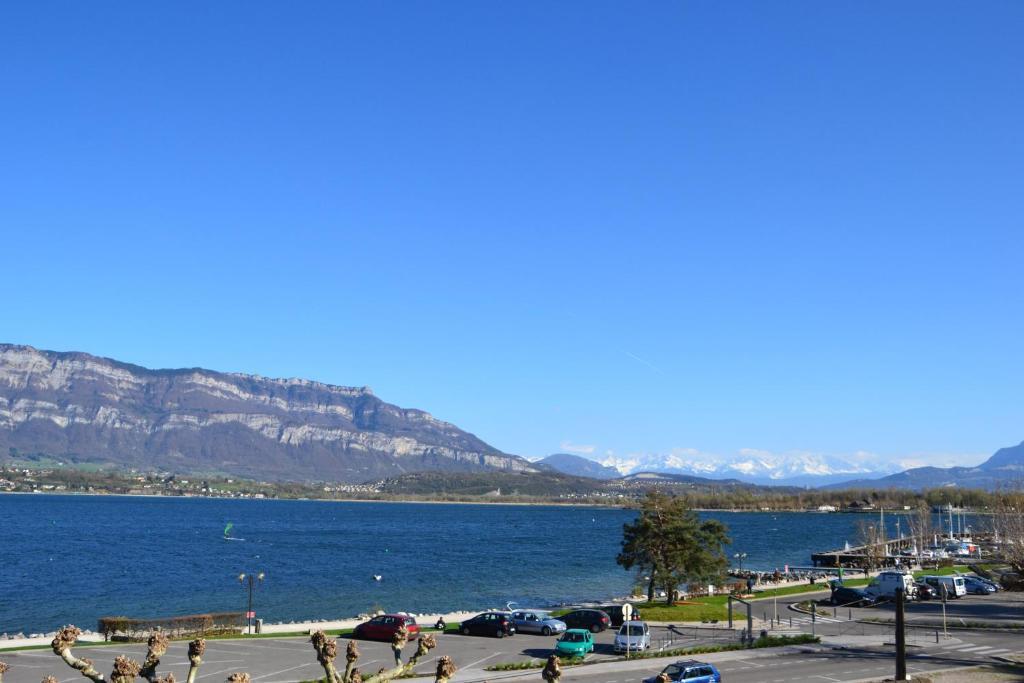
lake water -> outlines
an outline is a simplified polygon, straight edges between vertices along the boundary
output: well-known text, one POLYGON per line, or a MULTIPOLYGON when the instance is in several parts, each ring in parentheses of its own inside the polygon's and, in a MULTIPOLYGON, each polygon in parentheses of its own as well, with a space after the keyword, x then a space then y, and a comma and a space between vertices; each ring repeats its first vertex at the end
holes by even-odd
MULTIPOLYGON (((635 578, 615 564, 623 526, 636 513, 618 509, 533 506, 380 503, 0 494, 0 633, 51 631, 68 622, 93 630, 99 616, 155 617, 218 611, 245 611, 247 594, 237 579, 239 572, 265 572, 266 578, 255 590, 255 611, 268 622, 348 618, 375 608, 420 612, 499 607, 510 601, 539 606, 625 595, 635 578), (225 541, 222 532, 228 521, 234 524, 232 535, 243 540, 225 541)), ((746 552, 745 566, 764 569, 809 564, 811 551, 837 548, 855 540, 858 515, 781 513, 715 513, 706 513, 727 523, 734 543, 729 553, 746 552)), ((896 517, 886 515, 894 533, 896 517)))

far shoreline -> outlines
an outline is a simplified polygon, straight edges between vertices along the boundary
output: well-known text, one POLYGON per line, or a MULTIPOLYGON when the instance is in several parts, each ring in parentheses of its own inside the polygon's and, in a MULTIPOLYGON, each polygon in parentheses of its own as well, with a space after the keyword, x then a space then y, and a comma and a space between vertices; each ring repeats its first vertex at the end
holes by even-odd
MULTIPOLYGON (((380 499, 352 498, 265 497, 241 496, 237 497, 193 495, 168 495, 160 493, 146 494, 103 492, 61 491, 0 491, 0 495, 23 496, 68 496, 184 500, 211 500, 272 502, 363 503, 484 506, 525 507, 550 507, 596 509, 632 510, 637 506, 617 503, 605 504, 592 502, 520 501, 470 500, 380 499)), ((768 510, 733 508, 706 508, 694 507, 694 512, 715 513, 741 513, 774 515, 781 514, 809 514, 814 515, 853 514, 877 514, 879 510, 824 511, 789 509, 768 510)), ((885 509, 885 513, 898 515, 911 514, 909 510, 885 509)), ((977 515, 986 513, 972 511, 967 514, 977 515)))

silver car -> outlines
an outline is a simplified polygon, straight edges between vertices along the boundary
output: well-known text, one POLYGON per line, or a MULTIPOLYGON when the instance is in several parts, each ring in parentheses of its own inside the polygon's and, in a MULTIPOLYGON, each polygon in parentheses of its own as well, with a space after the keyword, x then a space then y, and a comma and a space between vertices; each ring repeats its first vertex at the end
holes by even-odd
POLYGON ((512 613, 512 619, 517 631, 521 633, 535 633, 545 635, 559 634, 564 632, 567 628, 564 622, 551 617, 547 612, 532 610, 519 610, 512 613))
POLYGON ((614 639, 614 651, 618 653, 621 652, 639 652, 647 650, 651 647, 650 631, 648 624, 643 621, 628 621, 623 623, 614 639))

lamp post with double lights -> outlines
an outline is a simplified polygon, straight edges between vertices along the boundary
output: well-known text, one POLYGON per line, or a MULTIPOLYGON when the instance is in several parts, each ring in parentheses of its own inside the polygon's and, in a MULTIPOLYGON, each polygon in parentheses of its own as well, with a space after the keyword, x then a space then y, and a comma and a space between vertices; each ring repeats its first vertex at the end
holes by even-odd
POLYGON ((258 574, 246 573, 239 574, 238 579, 243 586, 248 582, 248 608, 246 613, 247 623, 247 633, 252 634, 252 621, 255 615, 253 608, 253 597, 254 587, 256 582, 262 582, 265 576, 264 572, 259 572, 258 574))

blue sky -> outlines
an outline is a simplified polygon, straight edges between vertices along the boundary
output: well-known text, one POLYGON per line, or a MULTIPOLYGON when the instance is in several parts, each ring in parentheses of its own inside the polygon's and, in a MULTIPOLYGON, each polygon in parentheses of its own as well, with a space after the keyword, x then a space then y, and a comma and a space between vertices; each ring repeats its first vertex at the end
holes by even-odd
POLYGON ((958 455, 975 461, 1024 438, 1024 217, 1024 52, 1022 3, 704 2, 493 2, 247 3, 5 3, 0 6, 0 262, 4 283, 0 340, 59 350, 82 350, 154 367, 198 366, 372 387, 383 399, 448 419, 506 451, 533 457, 571 448, 597 457, 689 449, 722 455, 748 449, 943 461, 958 455))

